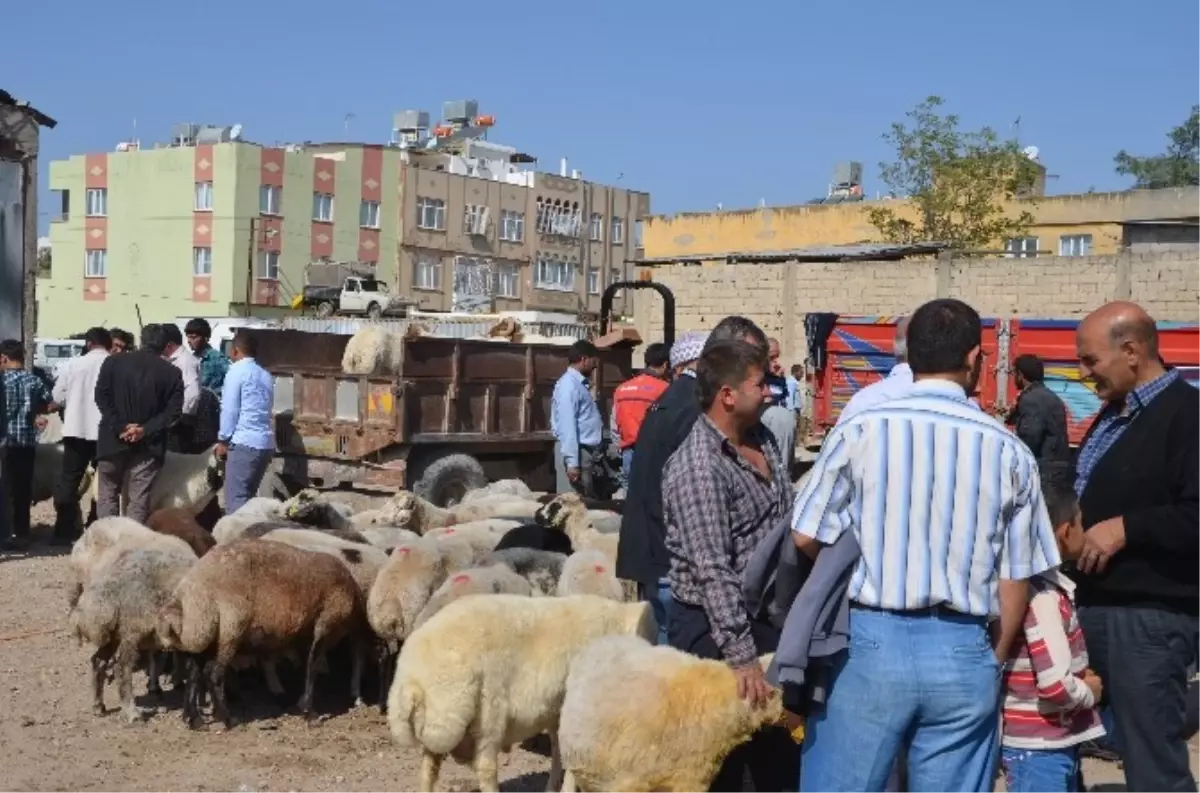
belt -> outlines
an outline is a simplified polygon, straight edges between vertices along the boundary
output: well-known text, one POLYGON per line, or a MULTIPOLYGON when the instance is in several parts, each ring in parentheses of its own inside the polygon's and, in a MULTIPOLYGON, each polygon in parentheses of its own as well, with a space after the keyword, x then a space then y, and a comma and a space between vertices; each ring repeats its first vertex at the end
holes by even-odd
POLYGON ((950 617, 974 619, 986 622, 988 618, 968 614, 954 609, 944 604, 939 604, 928 607, 916 609, 890 609, 866 605, 851 600, 850 609, 887 614, 893 614, 901 616, 924 617, 950 617))

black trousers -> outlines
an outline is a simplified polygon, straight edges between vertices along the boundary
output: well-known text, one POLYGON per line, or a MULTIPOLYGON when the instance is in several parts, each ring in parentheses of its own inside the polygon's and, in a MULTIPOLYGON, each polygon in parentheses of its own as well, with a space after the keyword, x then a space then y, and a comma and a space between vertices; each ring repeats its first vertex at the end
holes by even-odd
POLYGON ((1111 707, 1129 791, 1197 791, 1197 786, 1189 765, 1187 702, 1187 669, 1196 657, 1200 617, 1148 606, 1092 606, 1080 608, 1080 618, 1089 654, 1089 661, 1104 683, 1104 699, 1111 707))
POLYGON ((82 518, 79 505, 79 489, 88 465, 95 463, 96 441, 70 437, 63 437, 63 463, 61 475, 57 483, 53 497, 56 513, 54 538, 74 541, 82 534, 82 518))
POLYGON ((7 446, 1 451, 4 455, 4 464, 2 470, 5 499, 10 502, 11 525, 12 537, 19 539, 28 539, 30 531, 32 499, 33 491, 35 446, 7 446))
MULTIPOLYGON (((788 730, 778 726, 769 726, 761 729, 749 741, 730 752, 710 786, 710 791, 798 791, 801 747, 792 738, 788 730)), ((724 659, 712 637, 710 626, 702 608, 683 604, 672 599, 667 606, 668 638, 671 646, 702 658, 717 660, 724 659)), ((759 655, 777 650, 779 632, 768 622, 751 621, 751 630, 759 655)))

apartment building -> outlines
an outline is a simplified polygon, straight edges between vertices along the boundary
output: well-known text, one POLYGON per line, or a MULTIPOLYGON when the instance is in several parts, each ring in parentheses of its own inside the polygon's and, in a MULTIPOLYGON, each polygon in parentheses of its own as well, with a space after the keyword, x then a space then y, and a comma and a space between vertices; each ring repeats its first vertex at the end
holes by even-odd
MULTIPOLYGON (((430 127, 427 112, 398 112, 391 140, 385 143, 339 143, 266 146, 242 140, 241 128, 177 125, 170 143, 149 149, 131 141, 110 152, 80 155, 50 164, 50 188, 60 194, 62 210, 49 229, 54 255, 50 277, 39 281, 38 334, 58 337, 96 324, 129 326, 183 316, 278 315, 291 312, 291 299, 302 291, 308 263, 334 262, 374 263, 378 277, 428 310, 546 310, 596 313, 604 286, 627 275, 627 260, 639 258, 640 220, 650 212, 648 194, 588 182, 562 165, 558 174, 536 172, 534 158, 483 139, 495 119, 479 115, 475 101, 446 102, 444 122, 430 127)), ((631 313, 632 300, 617 307, 631 313)))

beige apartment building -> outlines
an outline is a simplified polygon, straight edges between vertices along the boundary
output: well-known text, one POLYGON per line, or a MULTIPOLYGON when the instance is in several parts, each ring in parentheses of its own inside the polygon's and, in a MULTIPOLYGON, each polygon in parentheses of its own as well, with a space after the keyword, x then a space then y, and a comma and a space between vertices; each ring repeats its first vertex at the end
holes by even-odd
MULTIPOLYGON (((562 162, 557 174, 536 171, 534 158, 484 139, 495 119, 479 115, 474 101, 446 102, 443 121, 431 127, 426 112, 398 112, 390 142, 266 145, 243 141, 240 127, 176 126, 170 142, 151 148, 134 141, 118 144, 116 151, 79 155, 50 164, 50 187, 61 195, 62 213, 51 223, 52 269, 38 284, 38 336, 63 336, 96 324, 129 326, 187 316, 268 316, 292 313, 292 299, 303 291, 307 264, 318 262, 373 264, 377 275, 424 310, 597 312, 604 287, 631 275, 628 260, 640 258, 641 220, 650 213, 649 194, 589 182, 562 162)), ((632 313, 632 300, 617 303, 620 313, 632 313)))

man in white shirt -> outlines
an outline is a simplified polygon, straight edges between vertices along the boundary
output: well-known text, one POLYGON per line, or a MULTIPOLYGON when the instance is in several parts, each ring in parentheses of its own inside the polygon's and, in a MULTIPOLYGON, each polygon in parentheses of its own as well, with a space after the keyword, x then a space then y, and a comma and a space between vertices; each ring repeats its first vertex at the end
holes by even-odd
POLYGON ((164 357, 182 373, 184 392, 182 412, 180 419, 170 430, 168 436, 168 450, 172 452, 194 454, 204 450, 194 448, 194 438, 197 413, 200 401, 200 371, 199 362, 189 347, 184 344, 183 334, 176 324, 166 322, 163 327, 166 332, 167 342, 164 357))
POLYGON ((893 353, 896 363, 886 377, 859 390, 851 398, 838 417, 837 424, 840 425, 865 409, 881 404, 902 395, 914 382, 913 373, 907 362, 907 347, 906 334, 908 322, 907 317, 901 317, 897 323, 895 334, 893 353))
POLYGON ((56 519, 52 545, 70 545, 81 535, 82 519, 79 506, 80 488, 89 465, 94 465, 100 415, 95 400, 96 381, 102 364, 109 355, 112 339, 110 332, 102 327, 93 327, 85 335, 85 354, 64 363, 59 369, 52 396, 55 403, 63 406, 63 455, 61 475, 53 496, 56 512, 56 519))

